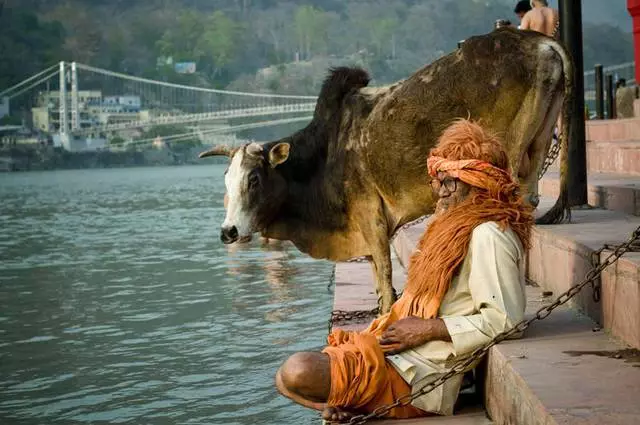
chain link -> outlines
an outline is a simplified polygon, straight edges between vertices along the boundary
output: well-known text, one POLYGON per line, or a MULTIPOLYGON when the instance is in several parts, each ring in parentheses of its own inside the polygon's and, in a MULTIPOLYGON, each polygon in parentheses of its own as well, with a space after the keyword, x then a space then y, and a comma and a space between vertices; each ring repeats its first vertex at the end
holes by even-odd
MULTIPOLYGON (((596 266, 588 272, 584 280, 572 287, 562 294, 552 303, 537 310, 532 318, 523 320, 516 324, 513 328, 498 335, 485 345, 477 349, 467 357, 456 362, 448 372, 418 390, 397 399, 391 404, 378 407, 371 413, 352 417, 348 423, 352 425, 361 425, 372 419, 382 418, 394 408, 411 403, 415 399, 429 393, 452 377, 465 372, 467 368, 486 354, 493 346, 510 337, 527 329, 533 322, 546 318, 553 310, 569 301, 587 285, 592 284, 594 280, 598 278, 605 269, 616 262, 622 255, 635 249, 640 242, 640 225, 632 234, 626 242, 616 246, 612 253, 596 266)), ((596 252, 602 252, 607 245, 596 252)))
POLYGON ((554 163, 560 153, 561 145, 563 141, 564 137, 562 134, 559 134, 557 143, 552 143, 547 154, 545 158, 541 169, 538 175, 538 180, 540 180, 546 172, 550 165, 554 163))

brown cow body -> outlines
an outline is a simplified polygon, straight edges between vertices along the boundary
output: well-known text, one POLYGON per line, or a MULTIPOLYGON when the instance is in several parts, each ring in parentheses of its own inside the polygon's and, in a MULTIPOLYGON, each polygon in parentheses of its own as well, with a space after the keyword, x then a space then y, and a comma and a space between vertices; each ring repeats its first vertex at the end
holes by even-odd
MULTIPOLYGON (((225 153, 232 157, 226 184, 230 199, 230 208, 222 228, 222 240, 229 244, 256 231, 269 238, 291 240, 300 250, 314 257, 342 261, 358 256, 371 256, 382 311, 387 311, 396 297, 391 284, 390 238, 402 224, 434 211, 436 199, 429 186, 426 159, 442 131, 456 118, 469 117, 501 135, 516 176, 533 203, 537 203, 537 174, 550 144, 555 123, 565 101, 565 116, 569 113, 567 99, 572 76, 572 66, 563 48, 554 40, 533 32, 501 29, 487 35, 469 38, 460 49, 421 69, 407 79, 386 87, 368 88, 368 75, 360 69, 342 68, 333 71, 323 86, 312 122, 305 128, 287 138, 259 146, 253 144, 231 151, 217 147, 201 156, 225 153)), ((562 217, 566 206, 566 188, 563 184, 563 194, 554 208, 542 220, 552 223, 562 217)))

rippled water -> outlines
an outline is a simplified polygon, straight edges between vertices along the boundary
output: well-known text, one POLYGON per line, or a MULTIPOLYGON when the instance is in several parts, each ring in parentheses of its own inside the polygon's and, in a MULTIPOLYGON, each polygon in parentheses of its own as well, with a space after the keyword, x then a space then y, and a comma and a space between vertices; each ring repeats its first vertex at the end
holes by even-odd
POLYGON ((332 264, 306 257, 287 244, 262 249, 257 241, 245 247, 225 247, 217 238, 222 217, 223 165, 67 171, 0 174, 0 424, 107 423, 168 424, 284 424, 319 423, 317 414, 296 406, 276 393, 272 380, 277 367, 291 352, 322 347, 333 294, 327 290, 332 264))

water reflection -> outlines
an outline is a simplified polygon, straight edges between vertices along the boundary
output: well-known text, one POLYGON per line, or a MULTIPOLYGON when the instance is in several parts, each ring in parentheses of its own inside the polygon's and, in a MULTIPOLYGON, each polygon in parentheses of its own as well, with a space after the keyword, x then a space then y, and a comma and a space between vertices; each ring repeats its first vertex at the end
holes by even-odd
MULTIPOLYGON (((245 276, 253 276, 258 275, 263 276, 266 284, 263 288, 269 290, 269 304, 275 308, 264 312, 263 319, 268 322, 283 322, 291 315, 300 310, 293 302, 292 290, 301 283, 295 281, 297 268, 290 264, 291 252, 296 249, 289 242, 263 238, 258 239, 247 243, 238 243, 226 245, 228 254, 228 266, 226 270, 229 276, 241 279, 245 276), (263 254, 251 261, 246 261, 245 254, 254 252, 258 249, 263 254)), ((238 313, 243 314, 243 303, 234 304, 238 313)))
POLYGON ((245 425, 257 423, 317 423, 317 416, 279 396, 273 387, 273 375, 280 364, 292 352, 317 348, 323 344, 332 297, 325 289, 332 264, 307 258, 288 243, 254 241, 247 245, 221 245, 217 231, 224 214, 222 202, 224 166, 98 170, 0 175, 0 215, 4 231, 0 233, 0 424, 81 423, 219 423, 245 425))

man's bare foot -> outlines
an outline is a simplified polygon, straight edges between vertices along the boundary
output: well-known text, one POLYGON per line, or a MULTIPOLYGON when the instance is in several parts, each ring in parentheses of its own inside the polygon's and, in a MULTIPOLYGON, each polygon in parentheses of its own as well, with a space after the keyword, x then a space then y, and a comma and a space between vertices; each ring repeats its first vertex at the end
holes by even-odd
POLYGON ((340 407, 326 407, 322 412, 322 417, 325 421, 329 422, 344 423, 348 421, 357 414, 355 412, 349 411, 340 407))

